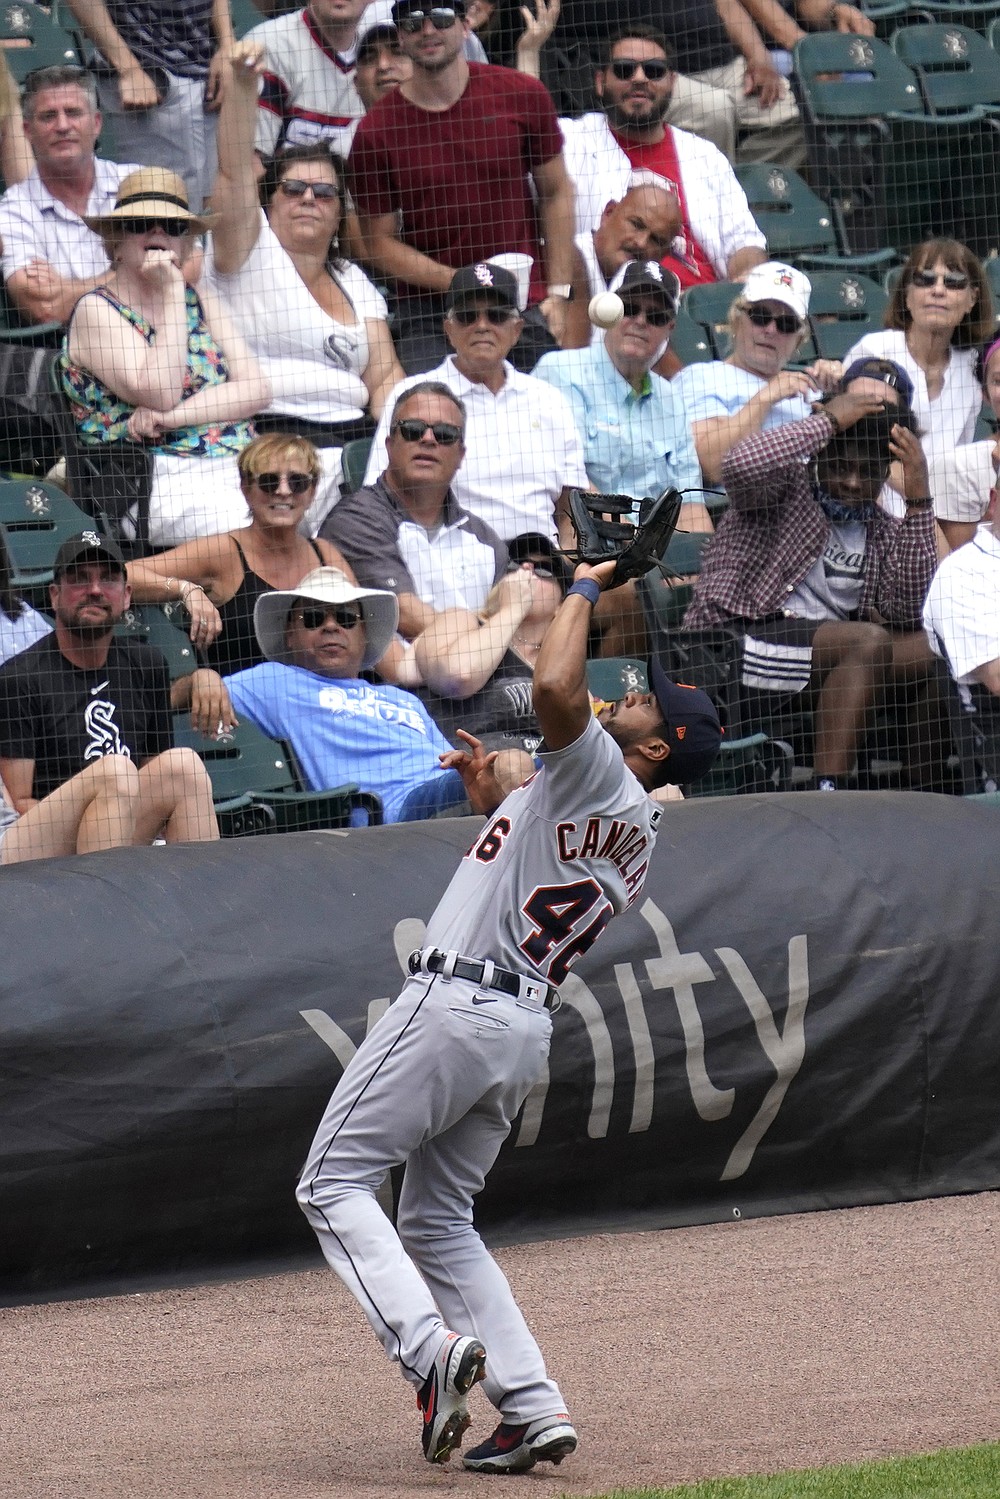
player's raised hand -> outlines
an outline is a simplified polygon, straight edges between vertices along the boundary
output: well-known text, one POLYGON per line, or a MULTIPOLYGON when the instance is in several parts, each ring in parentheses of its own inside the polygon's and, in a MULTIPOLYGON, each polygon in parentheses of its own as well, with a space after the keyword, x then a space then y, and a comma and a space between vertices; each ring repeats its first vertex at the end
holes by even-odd
POLYGON ((496 777, 495 767, 499 751, 487 752, 479 739, 463 730, 457 730, 457 736, 469 747, 468 751, 456 748, 441 754, 439 760, 443 769, 455 769, 461 775, 472 810, 482 815, 488 815, 501 803, 505 794, 496 777))
POLYGON ((580 581, 584 579, 590 579, 596 582, 603 592, 610 587, 611 579, 616 567, 616 559, 613 558, 596 564, 580 563, 576 566, 574 573, 574 581, 580 581))

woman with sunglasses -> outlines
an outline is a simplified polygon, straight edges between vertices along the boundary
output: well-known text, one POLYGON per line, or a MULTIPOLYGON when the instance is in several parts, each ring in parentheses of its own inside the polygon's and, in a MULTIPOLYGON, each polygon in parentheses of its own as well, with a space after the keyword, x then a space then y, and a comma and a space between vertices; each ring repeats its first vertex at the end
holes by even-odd
POLYGON ((225 675, 251 667, 263 660, 254 629, 254 607, 262 593, 293 589, 318 566, 337 566, 352 583, 355 576, 337 547, 325 540, 308 540, 299 532, 303 517, 314 497, 321 472, 320 459, 312 442, 292 434, 266 434, 253 440, 239 456, 240 481, 251 521, 235 530, 205 537, 130 564, 128 574, 135 603, 181 602, 190 617, 190 636, 204 664, 225 675))
MULTIPOLYGON (((884 331, 864 335, 844 358, 847 365, 867 356, 891 360, 906 370, 914 389, 913 408, 919 424, 924 451, 929 463, 972 440, 982 401, 982 392, 976 376, 977 351, 995 332, 991 293, 980 260, 964 245, 951 239, 932 239, 915 246, 903 266, 886 310, 884 331)), ((900 482, 894 477, 882 501, 895 514, 903 514, 900 482)))
MULTIPOLYGON (((236 524, 244 513, 236 459, 254 434, 248 419, 270 396, 266 380, 214 296, 188 283, 196 273, 195 238, 211 221, 190 212, 183 178, 160 167, 144 167, 123 178, 111 213, 84 220, 102 239, 113 268, 106 282, 77 300, 57 366, 75 419, 80 445, 91 450, 98 470, 103 456, 122 462, 130 444, 143 444, 151 457, 148 478, 148 542, 154 546, 168 546, 236 524)), ((143 537, 135 507, 122 521, 122 529, 143 537)))
POLYGON ((386 302, 358 267, 341 257, 337 240, 343 219, 343 165, 322 143, 289 147, 267 163, 261 181, 254 149, 259 79, 265 70, 262 45, 247 41, 233 45, 227 59, 227 83, 219 121, 219 172, 211 199, 220 216, 207 249, 205 281, 218 292, 272 384, 271 404, 258 418, 258 430, 294 431, 311 439, 320 452, 323 474, 304 523, 313 536, 339 496, 344 444, 371 435, 389 392, 403 376, 388 328, 386 302))
POLYGON ((767 262, 752 268, 728 315, 733 348, 727 359, 689 365, 679 372, 671 383, 688 416, 705 482, 714 485, 720 483, 723 459, 735 443, 750 435, 810 416, 810 400, 832 389, 843 373, 840 363, 821 359, 806 369, 792 370, 785 368, 810 333, 807 318, 811 285, 805 273, 779 262, 767 262))

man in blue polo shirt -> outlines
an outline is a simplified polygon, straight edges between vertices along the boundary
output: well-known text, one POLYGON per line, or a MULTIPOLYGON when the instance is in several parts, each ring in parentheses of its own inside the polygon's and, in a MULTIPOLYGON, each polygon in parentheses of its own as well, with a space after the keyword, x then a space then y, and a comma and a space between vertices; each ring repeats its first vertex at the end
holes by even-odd
POLYGON ((442 770, 438 757, 453 750, 418 698, 398 688, 361 679, 360 672, 373 666, 384 654, 394 636, 398 614, 395 596, 389 592, 357 588, 336 567, 314 569, 295 590, 264 593, 255 607, 255 626, 265 663, 224 678, 236 716, 250 720, 267 735, 290 742, 310 789, 324 790, 351 782, 382 799, 385 822, 415 821, 465 801, 465 789, 456 770, 442 770))
POLYGON ((559 390, 568 398, 584 445, 587 475, 599 492, 630 494, 637 500, 658 495, 667 487, 695 491, 685 502, 680 523, 682 530, 712 530, 711 522, 700 495, 701 473, 686 413, 674 397, 669 382, 652 371, 665 351, 677 311, 678 279, 656 261, 629 262, 617 290, 625 309, 621 321, 588 347, 548 354, 540 360, 533 373, 559 390))

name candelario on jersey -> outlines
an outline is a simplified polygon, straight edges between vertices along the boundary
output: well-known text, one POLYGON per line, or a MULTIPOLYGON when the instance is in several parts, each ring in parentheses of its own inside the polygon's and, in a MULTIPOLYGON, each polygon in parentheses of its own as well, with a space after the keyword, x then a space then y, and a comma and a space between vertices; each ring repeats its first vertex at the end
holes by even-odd
MULTIPOLYGON (((608 859, 618 870, 631 897, 641 886, 647 869, 650 840, 645 830, 636 824, 617 819, 591 817, 582 825, 571 821, 558 822, 555 828, 559 857, 562 862, 568 863, 581 859, 608 859), (645 853, 640 864, 630 870, 645 853)), ((657 810, 650 818, 651 830, 655 833, 661 813, 657 810)))

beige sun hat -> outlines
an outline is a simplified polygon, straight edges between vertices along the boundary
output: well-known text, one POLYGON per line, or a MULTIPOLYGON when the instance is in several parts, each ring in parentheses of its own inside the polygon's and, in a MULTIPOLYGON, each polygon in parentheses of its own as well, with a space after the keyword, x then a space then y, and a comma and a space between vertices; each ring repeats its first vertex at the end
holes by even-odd
POLYGON ((255 631, 260 649, 267 659, 285 664, 290 660, 285 638, 289 613, 293 605, 304 599, 323 604, 340 604, 356 602, 360 603, 366 634, 366 646, 361 665, 365 668, 373 666, 385 653, 394 636, 398 621, 398 603, 395 595, 388 591, 364 589, 352 584, 340 569, 329 565, 312 570, 295 589, 265 593, 257 601, 254 614, 255 631))
POLYGON ((119 185, 114 208, 110 213, 100 216, 84 216, 84 223, 98 234, 117 227, 125 227, 130 219, 188 220, 191 233, 203 233, 216 221, 217 215, 197 215, 191 211, 185 182, 179 175, 164 168, 152 166, 142 168, 127 175, 119 185))

